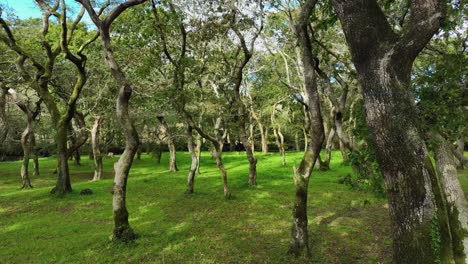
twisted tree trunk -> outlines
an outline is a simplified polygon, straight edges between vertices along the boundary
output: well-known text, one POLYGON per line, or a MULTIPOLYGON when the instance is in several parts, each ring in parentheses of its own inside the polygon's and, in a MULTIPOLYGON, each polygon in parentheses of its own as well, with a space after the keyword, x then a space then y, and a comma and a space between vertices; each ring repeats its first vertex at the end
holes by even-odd
POLYGON ((103 20, 99 17, 102 12, 96 13, 89 0, 76 0, 84 6, 93 22, 98 28, 104 53, 104 59, 113 77, 120 86, 116 103, 116 109, 117 117, 122 127, 125 137, 125 149, 118 161, 114 165, 115 172, 113 194, 113 205, 114 227, 112 240, 126 242, 137 238, 137 236, 129 225, 128 216, 128 212, 126 206, 126 191, 128 175, 133 162, 134 157, 139 144, 139 138, 138 133, 129 114, 129 103, 133 90, 133 88, 115 59, 111 43, 110 26, 117 17, 128 8, 145 2, 145 0, 128 0, 116 6, 103 20))

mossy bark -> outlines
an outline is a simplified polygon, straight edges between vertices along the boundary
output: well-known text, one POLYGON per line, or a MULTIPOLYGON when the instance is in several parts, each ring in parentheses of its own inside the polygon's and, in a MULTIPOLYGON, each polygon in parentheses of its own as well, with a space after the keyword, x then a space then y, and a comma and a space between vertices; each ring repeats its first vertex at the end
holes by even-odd
POLYGON ((456 263, 468 263, 468 248, 466 248, 468 245, 468 204, 465 198, 465 195, 458 179, 455 159, 450 144, 439 133, 435 132, 431 134, 433 142, 436 165, 437 170, 443 192, 446 198, 448 218, 451 235, 454 259, 456 263))

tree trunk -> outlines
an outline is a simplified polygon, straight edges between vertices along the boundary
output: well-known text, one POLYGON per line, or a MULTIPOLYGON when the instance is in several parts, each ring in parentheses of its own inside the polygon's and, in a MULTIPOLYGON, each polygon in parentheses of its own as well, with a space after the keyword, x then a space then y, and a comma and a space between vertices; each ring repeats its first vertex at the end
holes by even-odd
POLYGON ((268 146, 268 128, 263 125, 262 123, 258 122, 259 126, 261 139, 262 153, 266 155, 269 151, 268 146))
POLYGON ((169 169, 171 172, 175 172, 178 171, 176 160, 176 151, 174 143, 171 139, 168 145, 170 157, 169 165, 169 169))
POLYGON ((273 131, 275 138, 276 143, 280 154, 282 158, 282 166, 285 166, 286 164, 285 154, 284 143, 284 137, 280 129, 281 129, 279 125, 277 125, 277 128, 273 128, 273 131))
MULTIPOLYGON (((139 138, 138 133, 129 114, 129 103, 133 90, 133 88, 126 78, 124 74, 115 59, 111 45, 111 39, 109 30, 110 26, 106 23, 97 23, 99 28, 104 52, 104 58, 107 65, 111 72, 113 77, 120 86, 116 102, 116 114, 125 135, 125 149, 119 159, 114 165, 115 174, 113 192, 113 207, 114 227, 112 240, 125 242, 133 240, 137 238, 137 236, 129 225, 128 216, 128 212, 126 206, 126 191, 128 175, 132 165, 135 154, 139 144, 139 138)), ((89 13, 92 12, 90 4, 87 8, 89 13)), ((130 6, 124 6, 123 8, 128 8, 130 6)), ((123 7, 120 5, 115 8, 123 7)))
POLYGON ((28 123, 27 127, 22 134, 21 140, 21 144, 23 149, 23 158, 21 170, 22 185, 21 189, 24 189, 33 188, 30 181, 29 172, 29 163, 31 151, 31 142, 32 124, 33 120, 32 119, 31 114, 28 110, 28 123))
POLYGON ((158 121, 160 122, 162 131, 166 136, 166 140, 168 147, 170 156, 169 163, 169 171, 174 172, 178 171, 176 160, 176 151, 173 139, 173 136, 166 121, 165 122, 164 116, 157 116, 158 121))
POLYGON ((383 175, 388 196, 390 214, 393 225, 393 246, 395 263, 432 263, 437 262, 448 263, 452 262, 452 249, 446 209, 439 182, 434 170, 424 142, 419 133, 416 107, 410 89, 410 80, 411 68, 415 58, 427 44, 440 27, 445 11, 445 2, 437 0, 411 0, 411 15, 401 34, 395 33, 376 0, 359 0, 353 1, 331 0, 340 21, 361 83, 367 122, 376 153, 376 157, 383 175))
POLYGON ((441 184, 442 189, 445 195, 447 204, 447 209, 449 224, 451 231, 452 244, 455 263, 468 263, 468 204, 465 198, 465 195, 459 182, 452 149, 448 142, 438 133, 431 133, 434 141, 434 151, 437 170, 441 184))
POLYGON ((214 146, 214 152, 215 160, 219 170, 220 170, 222 177, 223 185, 223 189, 225 198, 229 199, 231 196, 231 194, 229 190, 228 183, 227 173, 224 167, 222 160, 222 145, 218 143, 218 144, 214 146))
POLYGON ((103 119, 102 120, 101 116, 97 116, 96 115, 95 120, 93 127, 91 131, 91 135, 92 151, 94 159, 95 168, 93 180, 96 181, 101 179, 102 178, 103 166, 103 156, 100 149, 100 131, 103 119))
MULTIPOLYGON (((342 156, 343 162, 347 162, 348 160, 348 155, 347 155, 345 147, 343 142, 341 141, 343 140, 339 140, 339 144, 340 150, 342 156)), ((351 145, 351 140, 350 143, 351 145)))
POLYGON ((40 176, 39 161, 39 154, 36 148, 36 139, 34 131, 34 129, 31 134, 31 145, 33 157, 33 176, 36 177, 40 176))
POLYGON ((462 135, 456 142, 456 146, 455 153, 457 168, 460 169, 464 169, 465 164, 464 151, 464 145, 465 147, 464 140, 464 135, 462 135))
POLYGON ((327 171, 330 167, 331 155, 332 152, 333 140, 335 137, 335 129, 332 127, 329 132, 328 134, 327 143, 325 147, 326 154, 325 155, 325 161, 323 162, 323 166, 327 171))
POLYGON ((186 193, 191 195, 194 191, 194 182, 198 164, 198 156, 197 149, 193 135, 193 128, 190 126, 188 126, 187 129, 188 149, 190 153, 191 157, 191 164, 187 180, 187 188, 186 193))
POLYGON ((199 135, 197 135, 195 139, 196 144, 197 162, 197 171, 196 169, 197 174, 200 174, 200 168, 201 150, 203 142, 203 140, 201 136, 199 135))
POLYGON ((297 131, 295 134, 295 149, 296 151, 300 151, 300 146, 299 135, 297 131))
POLYGON ((141 160, 142 148, 142 147, 140 144, 137 150, 136 157, 137 155, 137 160, 141 160))
POLYGON ((57 127, 56 141, 57 145, 57 180, 56 185, 51 191, 51 193, 61 195, 72 192, 69 172, 68 161, 67 132, 69 126, 60 122, 55 122, 60 124, 57 127))
POLYGON ((306 152, 308 148, 308 133, 306 129, 304 128, 303 128, 304 144, 304 152, 306 152))
POLYGON ((79 147, 74 153, 74 165, 77 166, 81 166, 81 157, 79 147))
POLYGON ((6 138, 8 133, 7 118, 5 110, 7 101, 6 97, 8 93, 8 88, 2 83, 0 83, 0 134, 0 150, 6 138))
POLYGON ((297 256, 304 250, 310 256, 310 251, 308 243, 308 234, 307 223, 308 225, 307 212, 308 182, 321 148, 324 136, 323 122, 320 109, 320 101, 318 93, 314 65, 315 64, 310 37, 308 31, 308 27, 311 14, 317 1, 315 0, 309 0, 303 5, 298 22, 295 26, 295 32, 301 51, 301 61, 303 65, 305 96, 307 104, 307 115, 309 118, 305 123, 309 126, 305 129, 310 132, 310 143, 306 151, 299 167, 294 167, 295 200, 293 210, 293 216, 292 237, 288 252, 297 256))

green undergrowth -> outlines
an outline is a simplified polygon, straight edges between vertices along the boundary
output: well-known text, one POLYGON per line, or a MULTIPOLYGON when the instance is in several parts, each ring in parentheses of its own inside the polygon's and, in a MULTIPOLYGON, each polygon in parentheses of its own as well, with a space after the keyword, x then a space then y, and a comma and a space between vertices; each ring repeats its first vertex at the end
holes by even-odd
MULTIPOLYGON (((112 212, 112 165, 118 157, 104 159, 104 180, 92 182, 93 163, 83 156, 81 168, 70 165, 73 193, 59 198, 49 194, 56 177, 52 173, 56 161, 50 158, 41 159, 41 176, 32 178, 33 190, 19 190, 20 184, 19 174, 20 162, 0 162, 0 263, 306 263, 305 259, 288 256, 286 252, 290 238, 291 214, 294 191, 292 166, 300 162, 303 153, 287 153, 287 166, 281 166, 281 157, 276 153, 265 155, 258 153, 258 178, 256 187, 248 187, 248 165, 244 153, 224 153, 224 160, 233 197, 228 200, 224 199, 221 178, 216 166, 207 151, 202 154, 201 174, 196 177, 194 195, 184 195, 187 174, 190 164, 188 152, 181 152, 177 155, 179 172, 173 173, 168 171, 168 154, 164 153, 161 164, 156 164, 151 155, 143 155, 141 160, 135 160, 128 181, 127 200, 131 226, 140 238, 129 244, 111 244, 109 237, 113 229, 112 212), (93 189, 94 195, 80 196, 79 191, 86 188, 93 189)), ((389 263, 391 258, 391 234, 386 200, 375 196, 370 192, 354 190, 338 181, 351 172, 351 168, 342 164, 339 152, 334 152, 330 170, 325 172, 314 171, 310 181, 308 210, 310 239, 312 252, 311 263, 389 263)), ((468 175, 464 174, 462 181, 466 191, 468 175)))

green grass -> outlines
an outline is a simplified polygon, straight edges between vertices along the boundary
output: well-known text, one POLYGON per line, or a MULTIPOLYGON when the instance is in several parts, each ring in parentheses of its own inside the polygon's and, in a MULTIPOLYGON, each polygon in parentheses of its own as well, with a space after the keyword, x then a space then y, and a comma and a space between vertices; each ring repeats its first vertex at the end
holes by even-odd
MULTIPOLYGON (((84 156, 81 168, 70 165, 73 193, 64 197, 53 196, 48 193, 56 180, 52 172, 55 163, 54 159, 41 159, 41 176, 32 178, 33 190, 20 190, 19 162, 0 163, 0 263, 188 263, 304 263, 305 259, 288 256, 286 252, 290 238, 291 214, 294 189, 292 178, 292 166, 300 161, 302 153, 287 153, 288 166, 282 167, 280 157, 277 153, 265 156, 258 153, 258 187, 247 186, 248 166, 244 153, 225 153, 224 158, 233 197, 229 200, 224 199, 221 178, 213 160, 204 151, 201 164, 201 174, 196 177, 194 195, 184 195, 189 159, 188 153, 178 153, 179 173, 169 173, 167 163, 168 154, 164 154, 161 164, 157 165, 149 155, 143 155, 141 161, 136 160, 130 174, 127 192, 127 199, 131 225, 141 238, 131 244, 113 244, 109 239, 113 226, 111 205, 112 201, 112 164, 118 158, 105 158, 105 178, 98 182, 92 182, 93 163, 84 156), (90 187, 95 193, 89 196, 80 196, 78 191, 90 187)), ((347 186, 338 184, 338 179, 351 172, 350 167, 341 164, 340 154, 336 152, 333 156, 330 172, 314 172, 309 186, 309 229, 312 253, 311 263, 389 263, 391 258, 391 235, 386 201, 367 192, 352 190, 347 186)), ((468 176, 465 172, 461 180, 467 192, 468 176)))

